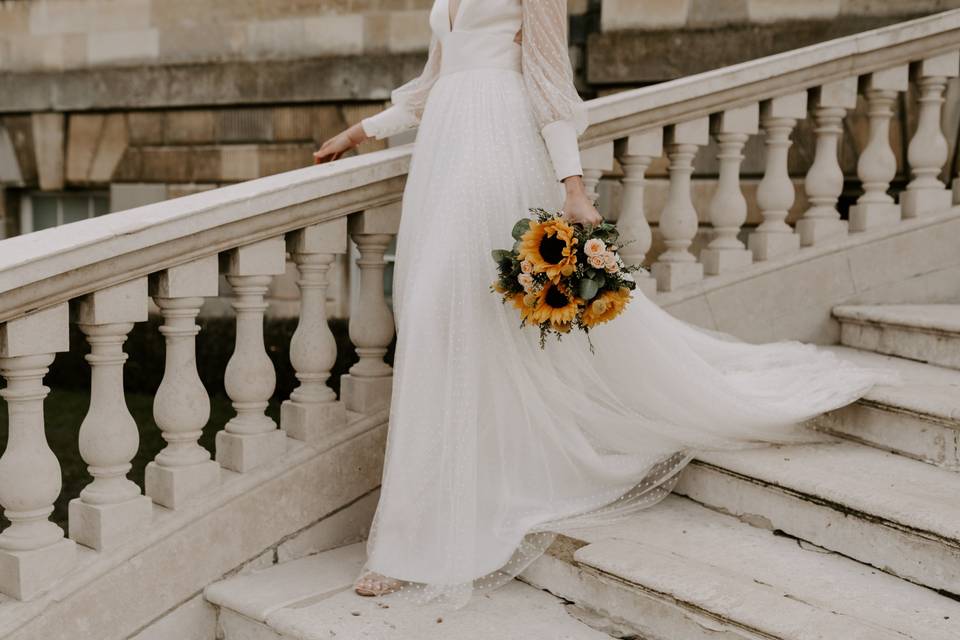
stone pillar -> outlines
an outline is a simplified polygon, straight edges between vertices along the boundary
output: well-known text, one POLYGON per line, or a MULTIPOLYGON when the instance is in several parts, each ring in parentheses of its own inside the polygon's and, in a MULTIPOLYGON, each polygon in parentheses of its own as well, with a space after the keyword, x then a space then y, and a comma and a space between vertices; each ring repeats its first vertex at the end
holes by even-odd
POLYGON ((940 180, 939 175, 948 159, 948 143, 942 131, 941 118, 944 92, 948 79, 960 75, 960 52, 954 51, 920 61, 913 69, 914 79, 918 87, 920 108, 917 129, 908 147, 908 160, 913 177, 906 190, 899 195, 904 219, 927 214, 947 211, 952 205, 952 195, 940 180))
MULTIPOLYGON (((623 194, 617 225, 620 235, 620 255, 626 265, 642 265, 652 243, 652 231, 646 218, 644 201, 646 180, 645 173, 654 159, 663 156, 663 129, 659 128, 642 132, 617 141, 615 146, 616 154, 624 173, 622 180, 623 194)), ((648 272, 638 271, 633 273, 638 289, 649 297, 655 295, 657 287, 656 281, 648 272)))
POLYGON ((812 246, 827 240, 845 237, 847 233, 847 222, 843 221, 836 206, 844 185, 844 175, 838 159, 839 144, 843 131, 843 121, 848 109, 856 109, 858 77, 852 77, 844 80, 829 83, 815 89, 813 95, 812 113, 816 123, 815 133, 817 137, 815 158, 806 176, 805 186, 810 206, 796 225, 802 246, 812 246))
POLYGON ((220 465, 211 459, 209 452, 197 443, 210 416, 210 400, 197 371, 196 352, 196 337, 200 330, 195 321, 205 297, 217 297, 219 281, 218 258, 214 255, 170 268, 150 276, 150 293, 165 319, 159 330, 165 339, 166 349, 164 376, 155 395, 153 407, 154 419, 168 445, 147 465, 145 472, 145 491, 155 502, 171 509, 179 508, 191 498, 216 488, 220 482, 220 465))
POLYGON ((897 169, 896 157, 891 147, 889 126, 893 115, 893 107, 899 92, 908 90, 909 74, 907 64, 867 75, 864 80, 863 91, 868 102, 869 128, 869 141, 858 159, 858 174, 864 189, 864 194, 859 197, 856 205, 849 209, 849 228, 852 233, 896 224, 901 218, 900 207, 887 192, 897 169))
POLYGON ((759 104, 754 104, 716 114, 712 119, 712 131, 719 144, 720 169, 717 186, 710 203, 709 214, 715 235, 707 247, 700 252, 700 259, 707 274, 715 275, 744 268, 752 263, 753 255, 737 237, 747 216, 747 203, 740 186, 740 167, 743 159, 742 150, 750 135, 758 133, 759 104))
POLYGON ((583 179, 586 192, 591 201, 596 203, 598 199, 598 186, 604 172, 613 170, 614 142, 608 142, 600 145, 581 150, 581 163, 583 170, 583 179))
POLYGON ((62 529, 48 519, 61 488, 60 464, 46 442, 42 401, 50 391, 42 382, 57 352, 67 351, 69 338, 69 314, 67 302, 0 324, 0 373, 7 381, 0 393, 7 403, 9 430, 7 445, 0 459, 0 501, 11 524, 0 535, 0 593, 21 600, 32 599, 73 568, 76 556, 76 542, 65 537, 62 529))
POLYGON ((700 281, 703 277, 703 267, 688 249, 697 232, 699 221, 697 212, 693 205, 691 191, 691 177, 693 170, 693 162, 698 146, 705 146, 709 141, 709 118, 705 117, 667 127, 665 134, 665 143, 670 164, 669 168, 670 180, 668 198, 660 218, 659 227, 667 248, 652 266, 652 274, 656 278, 659 291, 672 291, 684 285, 700 281))
POLYGON ((287 237, 288 249, 300 272, 298 283, 301 293, 299 322, 290 343, 290 358, 300 384, 281 406, 281 427, 291 438, 316 443, 327 441, 346 425, 346 411, 343 403, 327 384, 337 356, 337 345, 328 323, 326 312, 326 297, 328 286, 328 272, 337 255, 347 252, 347 218, 339 218, 294 232, 287 237))
POLYGON ((69 536, 77 542, 97 550, 111 549, 125 542, 152 520, 152 502, 137 485, 126 477, 139 447, 139 430, 125 402, 123 379, 123 366, 128 357, 123 351, 122 346, 135 323, 146 321, 148 316, 147 278, 144 277, 89 294, 75 301, 72 308, 73 318, 90 343, 91 351, 86 357, 91 366, 90 406, 79 430, 79 450, 93 479, 69 505, 69 536))
POLYGON ((237 325, 235 349, 227 365, 224 378, 225 388, 237 413, 216 436, 216 460, 225 468, 239 472, 246 472, 283 455, 286 449, 286 435, 265 412, 276 385, 276 376, 273 364, 266 352, 263 331, 264 315, 267 305, 264 299, 273 276, 283 274, 286 269, 286 248, 284 237, 276 237, 234 249, 224 254, 224 272, 234 292, 232 304, 237 314, 237 325))
POLYGON ((761 104, 760 122, 766 137, 766 161, 765 172, 757 191, 757 199, 763 220, 748 240, 748 245, 754 256, 754 261, 762 261, 797 251, 800 245, 800 238, 785 221, 795 200, 795 190, 788 171, 788 154, 791 144, 790 135, 798 119, 806 117, 807 109, 807 92, 803 91, 767 100, 761 104))
POLYGON ((348 230, 360 253, 357 263, 360 269, 359 297, 355 308, 351 309, 349 324, 349 334, 360 358, 341 379, 341 397, 347 409, 361 413, 371 413, 389 407, 392 384, 392 368, 382 360, 395 332, 393 315, 386 302, 384 288, 385 252, 392 238, 398 232, 401 208, 398 202, 354 214, 349 217, 348 230))

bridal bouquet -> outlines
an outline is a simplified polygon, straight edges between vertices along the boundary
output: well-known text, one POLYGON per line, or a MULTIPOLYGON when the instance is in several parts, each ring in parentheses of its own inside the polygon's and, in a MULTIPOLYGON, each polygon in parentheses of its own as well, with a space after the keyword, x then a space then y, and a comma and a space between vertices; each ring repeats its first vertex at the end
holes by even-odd
POLYGON ((504 303, 511 302, 519 311, 522 326, 535 324, 540 330, 540 347, 544 348, 547 335, 554 334, 559 338, 573 327, 579 328, 589 335, 590 328, 611 320, 619 315, 629 301, 631 291, 636 285, 628 273, 643 268, 638 266, 625 266, 617 253, 619 234, 614 224, 607 222, 594 226, 585 226, 562 219, 561 214, 535 208, 530 210, 534 217, 520 219, 513 227, 512 236, 515 241, 513 248, 493 250, 492 256, 497 265, 498 277, 490 289, 501 295, 504 303))

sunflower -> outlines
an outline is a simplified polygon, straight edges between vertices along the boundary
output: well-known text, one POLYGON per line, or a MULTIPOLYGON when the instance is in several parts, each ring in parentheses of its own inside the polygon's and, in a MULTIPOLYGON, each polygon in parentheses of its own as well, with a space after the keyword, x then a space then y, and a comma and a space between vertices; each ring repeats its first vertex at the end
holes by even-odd
POLYGON ((520 312, 521 318, 525 321, 531 316, 534 311, 535 297, 530 294, 521 292, 513 294, 510 298, 515 308, 517 308, 520 312))
POLYGON ((587 328, 612 320, 623 310, 630 298, 630 290, 624 287, 614 291, 604 291, 594 298, 586 307, 581 318, 583 325, 587 328))
POLYGON ((542 222, 531 222, 529 230, 522 235, 517 258, 529 260, 533 265, 534 273, 546 273, 550 281, 557 282, 561 276, 570 276, 575 269, 577 240, 572 225, 561 219, 555 218, 542 222))
POLYGON ((569 293, 566 289, 549 281, 538 294, 536 304, 530 316, 531 320, 538 324, 549 322, 554 329, 563 332, 569 329, 570 324, 575 318, 582 301, 569 293))

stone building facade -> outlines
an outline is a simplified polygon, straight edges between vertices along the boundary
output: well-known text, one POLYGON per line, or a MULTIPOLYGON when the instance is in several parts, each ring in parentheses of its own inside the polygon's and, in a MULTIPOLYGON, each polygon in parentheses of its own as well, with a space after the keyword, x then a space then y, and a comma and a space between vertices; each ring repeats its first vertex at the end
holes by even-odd
MULTIPOLYGON (((430 36, 426 18, 433 0, 0 0, 0 238, 309 165, 312 152, 323 139, 383 107, 391 89, 419 72, 430 36)), ((587 97, 663 81, 960 5, 956 0, 569 0, 572 55, 582 93, 587 97)), ((706 150, 697 160, 696 203, 706 203, 716 171, 715 150, 706 150)), ((665 191, 662 163, 651 168, 650 211, 653 218, 665 191)), ((616 182, 601 189, 601 206, 610 217, 616 217, 616 182)), ((905 99, 893 133, 906 145, 902 130, 913 118, 914 107, 905 99)), ((801 127, 795 136, 799 154, 812 154, 812 132, 801 127)), ((865 129, 844 137, 847 145, 863 144, 865 129)), ((845 169, 855 177, 853 148, 846 152, 845 169)), ((384 143, 368 142, 359 151, 378 150, 384 143)), ((762 167, 747 164, 743 175, 758 174, 762 167)), ((946 109, 951 122, 960 119, 955 107, 946 109)), ((391 142, 408 142, 409 134, 391 142)))

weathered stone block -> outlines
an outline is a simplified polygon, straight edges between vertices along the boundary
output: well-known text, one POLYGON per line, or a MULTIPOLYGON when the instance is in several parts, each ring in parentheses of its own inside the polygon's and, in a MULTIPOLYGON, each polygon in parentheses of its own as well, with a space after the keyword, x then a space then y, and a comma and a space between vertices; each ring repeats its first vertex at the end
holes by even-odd
POLYGON ((102 130, 101 137, 87 175, 87 179, 92 183, 110 183, 116 169, 128 146, 128 136, 127 121, 124 114, 114 113, 106 116, 102 130))
POLYGON ((358 378, 349 374, 343 374, 341 378, 341 398, 348 410, 360 413, 368 414, 389 407, 392 390, 392 376, 387 376, 372 378, 358 378))
POLYGON ((110 550, 127 541, 152 520, 152 500, 148 497, 143 495, 117 504, 95 505, 85 503, 78 497, 69 502, 69 534, 71 539, 78 543, 99 551, 110 550))
POLYGON ((65 183, 64 168, 65 142, 65 116, 61 113, 34 113, 31 118, 35 157, 41 189, 54 191, 63 189, 65 183))
POLYGON ((748 0, 748 12, 750 20, 758 22, 767 22, 802 19, 829 19, 834 18, 839 14, 841 0, 807 0, 801 3, 791 2, 784 2, 780 0, 748 0))
POLYGON ((308 404, 285 400, 281 406, 281 428, 292 438, 319 446, 336 441, 338 435, 338 431, 343 429, 347 423, 346 409, 343 402, 339 401, 308 404))
POLYGON ((69 351, 69 304, 65 302, 0 324, 0 357, 12 357, 69 351))
POLYGON ((165 141, 169 144, 197 144, 212 143, 215 138, 215 122, 214 113, 209 110, 177 110, 166 113, 165 132, 165 141))
POLYGON ((224 431, 216 432, 216 461, 223 467, 230 470, 243 473, 262 465, 283 455, 286 451, 286 443, 287 437, 284 431, 275 428, 275 430, 259 434, 237 434, 224 431))
POLYGON ((431 34, 429 22, 429 12, 421 10, 391 12, 389 20, 388 47, 391 52, 413 52, 426 50, 430 44, 431 34))
POLYGON ((704 273, 704 265, 698 262, 655 262, 651 268, 651 272, 657 282, 659 291, 672 291, 687 284, 691 284, 702 280, 704 273))
POLYGON ((52 583, 74 567, 76 556, 76 543, 72 540, 66 538, 52 545, 41 549, 29 551, 16 551, 0 550, 0 592, 20 600, 30 600, 50 587, 52 583))
POLYGON ((602 4, 601 19, 601 27, 604 32, 611 31, 634 29, 659 29, 682 26, 686 23, 690 5, 690 0, 604 0, 602 4))
POLYGON ((258 147, 254 145, 228 145, 220 148, 221 172, 221 180, 226 181, 243 181, 261 177, 258 147))
POLYGON ((127 116, 130 134, 130 143, 137 145, 158 145, 163 144, 166 118, 166 113, 161 111, 131 111, 127 116))
POLYGON ((73 114, 69 118, 66 160, 66 181, 76 183, 83 183, 87 182, 90 167, 96 152, 104 122, 104 116, 99 114, 73 114))
POLYGON ((164 467, 151 460, 147 465, 145 471, 145 493, 154 502, 171 509, 179 508, 194 497, 207 493, 219 487, 221 467, 216 461, 210 460, 202 463, 179 467, 164 467))
POLYGON ((159 32, 155 29, 142 29, 138 30, 123 30, 99 32, 90 34, 87 41, 87 55, 90 65, 97 65, 136 62, 147 62, 155 60, 159 57, 159 32))

